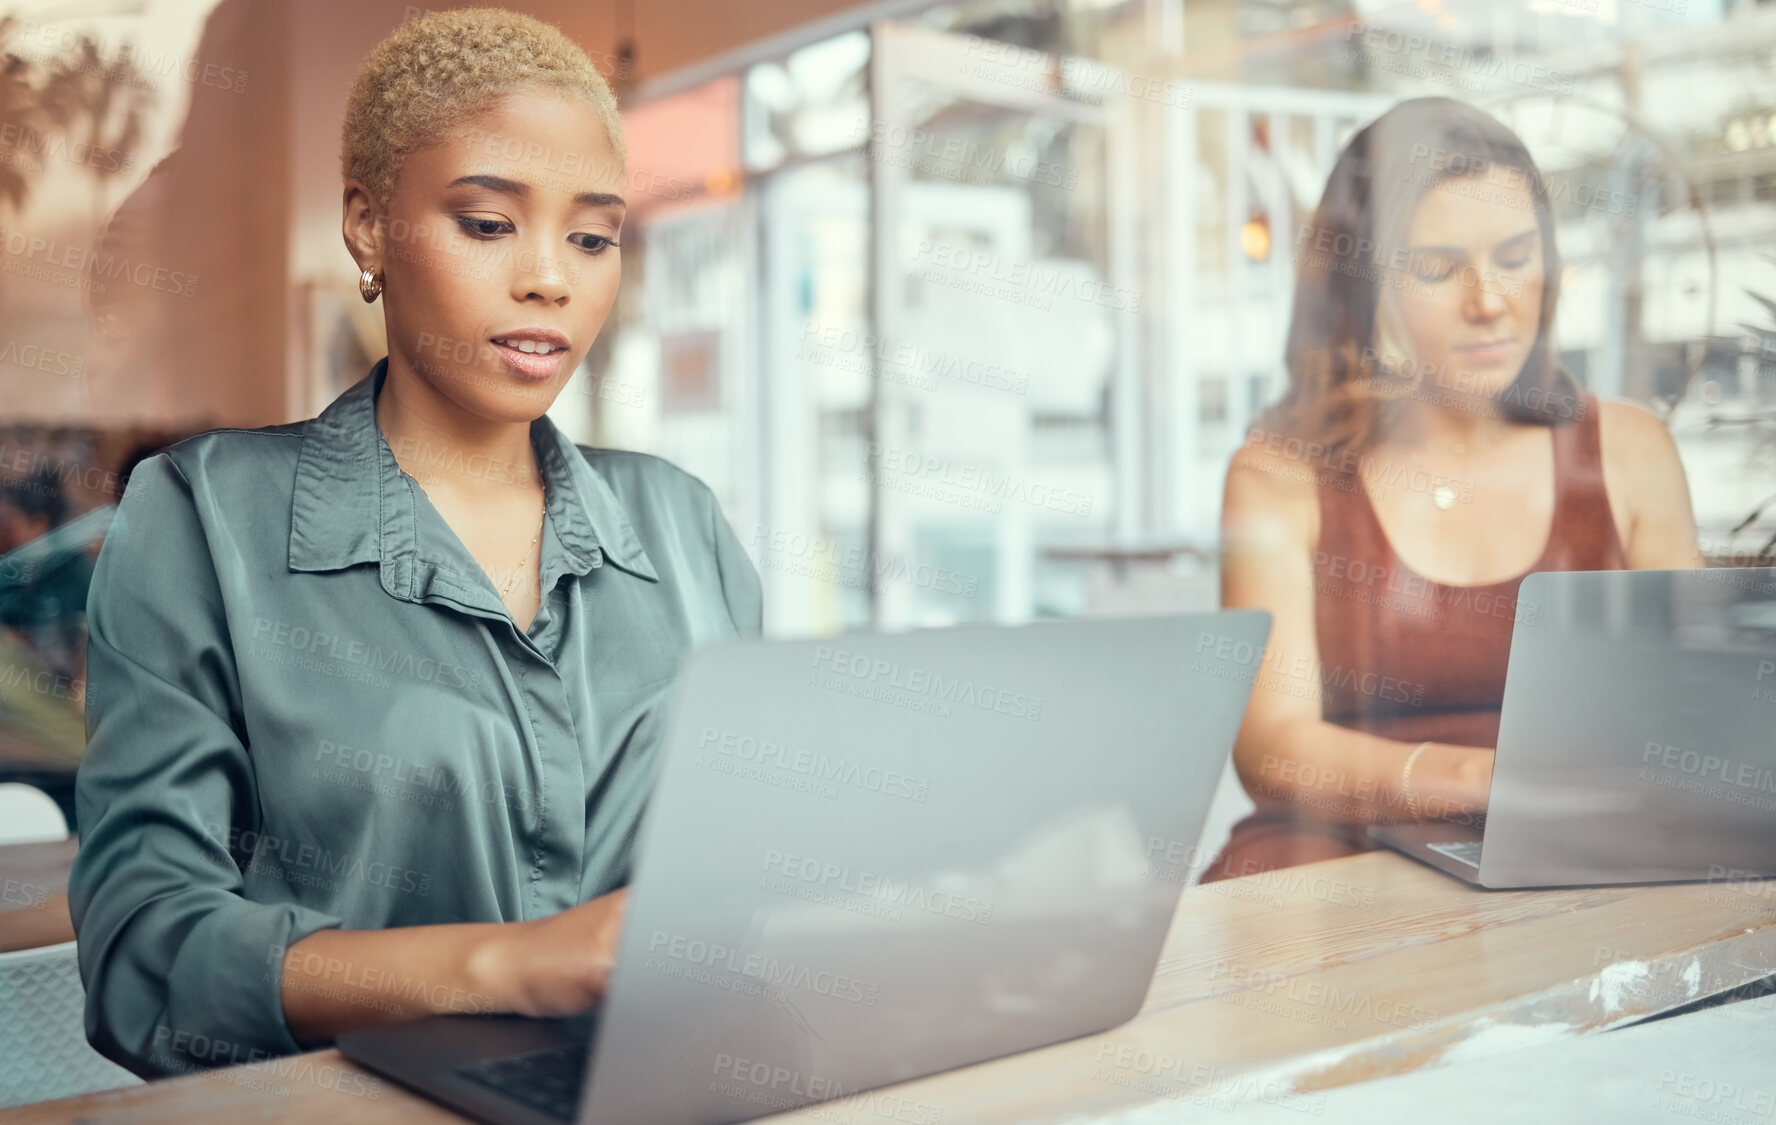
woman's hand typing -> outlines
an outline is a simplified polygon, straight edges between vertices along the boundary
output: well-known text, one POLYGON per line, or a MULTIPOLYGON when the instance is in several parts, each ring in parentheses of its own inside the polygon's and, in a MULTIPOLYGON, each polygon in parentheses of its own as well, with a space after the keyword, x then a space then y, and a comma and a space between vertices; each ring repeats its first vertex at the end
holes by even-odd
POLYGON ((493 995, 499 997, 504 1010, 532 1017, 560 1017, 583 1011, 601 1001, 608 986, 629 894, 626 887, 549 917, 504 925, 490 939, 477 960, 476 971, 486 977, 493 995))
POLYGON ((320 1045, 347 1030, 444 1014, 511 1013, 536 1017, 570 1016, 601 1001, 609 982, 627 901, 626 887, 549 917, 518 922, 429 925, 376 930, 320 930, 291 945, 284 953, 281 992, 286 1023, 299 1045, 320 1045))

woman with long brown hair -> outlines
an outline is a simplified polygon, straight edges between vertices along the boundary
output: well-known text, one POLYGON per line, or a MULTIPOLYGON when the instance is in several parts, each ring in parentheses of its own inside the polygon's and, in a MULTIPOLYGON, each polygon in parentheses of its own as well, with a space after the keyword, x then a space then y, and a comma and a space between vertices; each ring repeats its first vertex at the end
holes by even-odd
POLYGON ((1644 407, 1590 396, 1560 365, 1552 338, 1562 274, 1547 186, 1521 139, 1484 111, 1444 97, 1398 104, 1354 136, 1336 162, 1317 210, 1297 235, 1297 291, 1286 349, 1288 390, 1261 418, 1231 463, 1225 489, 1221 580, 1224 606, 1268 608, 1275 621, 1233 760, 1257 811, 1238 824, 1204 881, 1367 851, 1366 824, 1403 819, 1476 821, 1484 815, 1513 621, 1536 613, 1516 597, 1522 578, 1535 570, 1666 569, 1697 565, 1697 538, 1684 473, 1663 422, 1644 407))

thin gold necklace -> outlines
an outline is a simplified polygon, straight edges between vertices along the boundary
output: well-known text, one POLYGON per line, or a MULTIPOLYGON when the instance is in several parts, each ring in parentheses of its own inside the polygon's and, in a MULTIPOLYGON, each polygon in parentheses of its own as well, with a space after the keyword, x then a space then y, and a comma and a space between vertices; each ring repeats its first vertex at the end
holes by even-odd
MULTIPOLYGON (((547 511, 547 495, 545 490, 542 514, 539 520, 539 528, 523 555, 499 592, 503 601, 510 592, 520 572, 530 557, 531 551, 536 548, 546 523, 547 511)), ((425 491, 425 482, 411 472, 403 470, 410 477, 425 491)), ((489 573, 490 580, 494 577, 489 573)))
MULTIPOLYGON (((1504 432, 1505 427, 1501 426, 1492 433, 1488 440, 1472 448, 1468 442, 1453 442, 1441 447, 1465 458, 1489 449, 1499 441, 1504 432)), ((1453 508, 1459 496, 1455 488, 1448 484, 1441 484, 1430 490, 1429 494, 1432 504, 1440 511, 1447 511, 1453 508)), ((1425 442, 1435 448, 1440 448, 1429 442, 1425 442)))
POLYGON ((546 496, 545 499, 543 517, 539 522, 539 528, 538 532, 501 590, 502 601, 509 594, 519 572, 525 565, 540 539, 546 519, 546 496))

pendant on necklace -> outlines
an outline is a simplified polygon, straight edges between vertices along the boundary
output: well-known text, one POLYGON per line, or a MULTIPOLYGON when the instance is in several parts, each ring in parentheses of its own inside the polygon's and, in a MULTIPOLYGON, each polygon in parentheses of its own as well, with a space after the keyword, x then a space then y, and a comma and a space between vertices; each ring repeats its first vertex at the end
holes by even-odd
POLYGON ((1457 497, 1456 491, 1448 485, 1439 485, 1431 491, 1431 498, 1434 505, 1440 510, 1447 511, 1453 507, 1457 497))

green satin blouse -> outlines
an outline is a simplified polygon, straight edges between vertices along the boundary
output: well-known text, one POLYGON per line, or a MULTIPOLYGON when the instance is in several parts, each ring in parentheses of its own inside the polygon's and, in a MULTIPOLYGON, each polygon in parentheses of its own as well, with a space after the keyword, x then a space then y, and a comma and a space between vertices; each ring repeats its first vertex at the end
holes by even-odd
MULTIPOLYGON (((652 770, 662 695, 691 645, 761 629, 760 580, 706 484, 652 455, 575 446, 544 415, 529 431, 545 481, 546 519, 540 546, 542 605, 528 629, 519 631, 492 584, 412 478, 402 473, 374 418, 387 359, 311 421, 256 429, 208 431, 138 465, 96 563, 88 598, 87 747, 75 788, 82 843, 69 886, 92 1043, 106 1055, 147 1078, 299 1051, 281 1013, 283 949, 322 927, 358 929, 541 918, 625 884, 652 770)), ((427 986, 390 978, 390 990, 427 986)))

